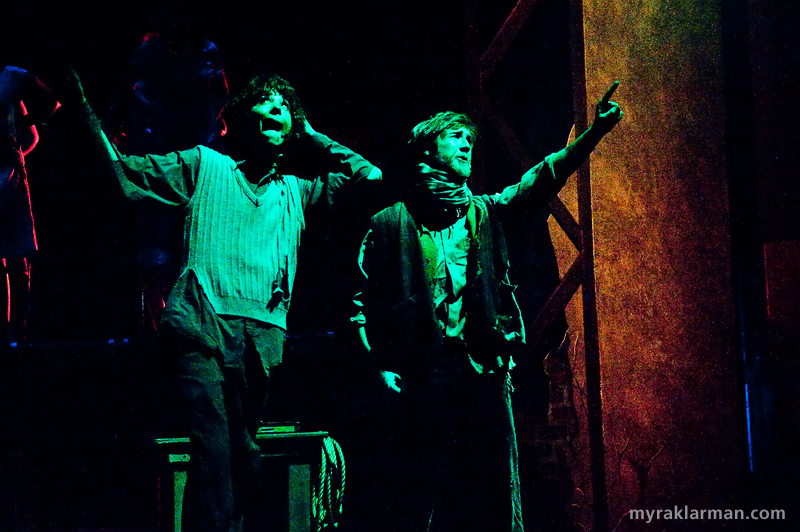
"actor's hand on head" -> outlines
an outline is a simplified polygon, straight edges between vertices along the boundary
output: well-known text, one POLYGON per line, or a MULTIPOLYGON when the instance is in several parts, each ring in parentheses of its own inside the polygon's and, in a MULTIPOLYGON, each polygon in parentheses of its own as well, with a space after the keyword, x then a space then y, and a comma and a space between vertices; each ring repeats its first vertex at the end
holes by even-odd
POLYGON ((622 120, 623 114, 620 106, 615 102, 609 100, 619 85, 619 81, 614 81, 606 92, 596 105, 593 127, 597 127, 604 134, 610 131, 622 120))
POLYGON ((381 376, 383 380, 387 387, 394 391, 399 393, 403 390, 401 388, 402 380, 399 374, 394 373, 389 371, 381 371, 381 376))

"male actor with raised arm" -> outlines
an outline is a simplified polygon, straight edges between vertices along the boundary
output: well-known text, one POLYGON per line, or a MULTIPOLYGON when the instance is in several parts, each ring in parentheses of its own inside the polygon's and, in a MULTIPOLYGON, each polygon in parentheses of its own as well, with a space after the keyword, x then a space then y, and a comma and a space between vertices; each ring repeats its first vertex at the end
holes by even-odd
POLYGON ((184 531, 226 531, 265 525, 248 521, 248 508, 255 502, 247 499, 261 460, 254 442, 254 431, 266 399, 268 371, 281 362, 286 322, 296 270, 297 253, 305 223, 304 211, 314 204, 337 204, 359 183, 382 178, 380 170, 355 153, 310 128, 294 89, 279 76, 255 77, 229 108, 230 157, 204 146, 164 155, 123 156, 109 143, 85 99, 77 77, 72 80, 73 98, 80 102, 97 143, 104 145, 126 196, 132 200, 155 201, 181 209, 185 217, 182 272, 167 301, 160 329, 161 338, 174 354, 183 402, 181 415, 192 440, 183 517, 184 531), (308 179, 282 173, 279 160, 288 143, 295 143, 326 170, 308 179))
POLYGON ((468 116, 452 112, 439 113, 414 127, 409 142, 414 157, 410 193, 401 201, 375 215, 362 247, 360 265, 365 278, 363 289, 355 298, 360 337, 389 394, 401 405, 387 441, 400 449, 392 481, 385 483, 389 493, 377 509, 380 530, 415 531, 522 531, 516 444, 510 400, 510 352, 515 343, 524 342, 524 327, 507 274, 509 267, 503 225, 516 223, 518 211, 542 208, 623 116, 618 104, 608 101, 616 82, 597 105, 594 124, 571 144, 526 172, 518 183, 492 195, 473 196, 467 185, 478 128, 468 116))

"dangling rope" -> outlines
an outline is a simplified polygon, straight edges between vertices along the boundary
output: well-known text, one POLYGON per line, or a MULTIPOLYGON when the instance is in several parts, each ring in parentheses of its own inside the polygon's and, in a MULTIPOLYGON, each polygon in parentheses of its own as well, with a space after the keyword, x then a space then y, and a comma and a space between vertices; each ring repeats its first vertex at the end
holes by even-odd
POLYGON ((319 474, 319 485, 312 488, 312 510, 317 532, 321 531, 327 528, 336 528, 342 511, 346 472, 344 456, 341 447, 333 438, 325 437, 323 441, 319 474))

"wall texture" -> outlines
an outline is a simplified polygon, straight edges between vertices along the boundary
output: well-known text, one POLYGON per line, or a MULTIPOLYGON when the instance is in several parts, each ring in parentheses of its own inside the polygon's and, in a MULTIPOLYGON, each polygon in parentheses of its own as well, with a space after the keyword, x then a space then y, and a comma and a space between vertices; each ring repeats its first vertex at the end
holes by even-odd
MULTIPOLYGON (((615 78, 622 82, 614 98, 626 112, 623 122, 606 138, 592 156, 593 215, 609 501, 612 530, 630 508, 735 508, 738 495, 733 487, 745 464, 743 427, 737 413, 737 366, 734 348, 734 312, 731 292, 729 219, 726 176, 720 46, 720 3, 682 0, 586 0, 583 7, 588 99, 594 103, 615 78)), ((578 340, 573 355, 578 412, 585 432, 580 302, 575 299, 568 308, 568 318, 578 340)), ((564 235, 555 227, 553 233, 562 274, 575 254, 564 235)), ((586 464, 575 468, 575 483, 589 501, 592 493, 586 464)), ((573 213, 578 212, 574 180, 560 195, 573 213)), ((657 529, 686 529, 687 523, 665 522, 657 529)), ((619 530, 636 529, 636 524, 623 522, 619 530)), ((589 519, 586 511, 578 519, 589 519)))

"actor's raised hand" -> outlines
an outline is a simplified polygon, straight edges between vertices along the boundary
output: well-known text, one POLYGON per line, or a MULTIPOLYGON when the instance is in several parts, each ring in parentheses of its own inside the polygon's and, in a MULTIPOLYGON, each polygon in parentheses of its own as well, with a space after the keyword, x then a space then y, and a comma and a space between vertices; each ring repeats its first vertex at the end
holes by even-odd
POLYGON ((604 134, 608 132, 616 126, 623 119, 623 113, 618 103, 609 100, 619 85, 619 81, 614 81, 603 96, 596 105, 593 127, 599 128, 600 132, 604 134))
POLYGON ((84 105, 86 101, 84 91, 79 76, 71 65, 61 63, 55 71, 53 79, 47 80, 53 89, 56 98, 67 108, 74 106, 84 105))
POLYGON ((119 155, 103 131, 101 123, 86 99, 79 76, 69 64, 61 64, 57 70, 51 83, 56 97, 63 103, 65 109, 73 108, 79 111, 80 121, 89 128, 94 144, 101 150, 106 162, 110 164, 111 171, 118 175, 118 179, 123 179, 120 168, 112 163, 119 160, 119 155))

